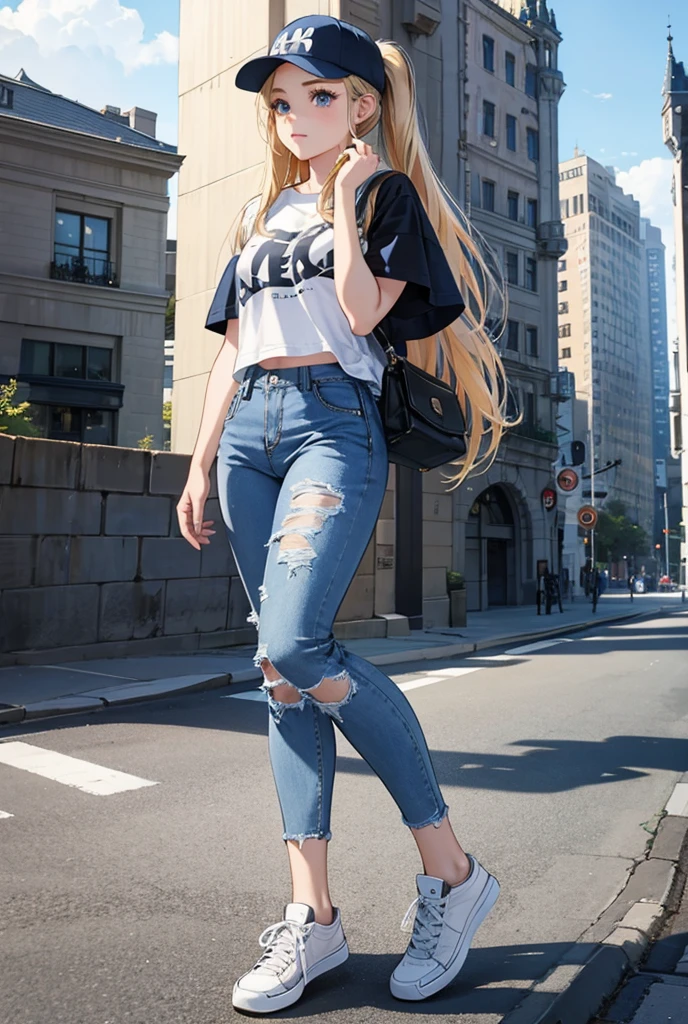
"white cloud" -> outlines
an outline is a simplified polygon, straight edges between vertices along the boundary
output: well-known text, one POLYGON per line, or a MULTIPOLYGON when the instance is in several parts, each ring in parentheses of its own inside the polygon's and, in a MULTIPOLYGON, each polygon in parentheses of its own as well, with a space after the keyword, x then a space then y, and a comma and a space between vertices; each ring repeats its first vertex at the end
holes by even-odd
POLYGON ((625 192, 633 195, 640 205, 641 215, 650 219, 654 225, 661 229, 663 241, 666 247, 667 301, 670 341, 675 336, 676 330, 675 288, 672 268, 674 259, 675 246, 674 231, 674 211, 671 192, 673 162, 671 158, 655 157, 643 161, 626 171, 617 171, 616 182, 625 192))
MULTIPOLYGON (((0 7, 0 59, 4 70, 9 62, 16 63, 16 56, 33 55, 49 62, 57 56, 68 57, 71 50, 76 49, 95 59, 113 60, 120 64, 127 74, 147 65, 176 62, 178 55, 178 39, 167 31, 160 32, 152 41, 144 42, 144 23, 137 9, 123 6, 118 0, 23 0, 14 11, 8 7, 0 7)), ((32 69, 38 80, 39 67, 32 69)))
POLYGON ((593 98, 603 101, 611 100, 614 94, 610 93, 603 92, 598 94, 593 94, 593 98))

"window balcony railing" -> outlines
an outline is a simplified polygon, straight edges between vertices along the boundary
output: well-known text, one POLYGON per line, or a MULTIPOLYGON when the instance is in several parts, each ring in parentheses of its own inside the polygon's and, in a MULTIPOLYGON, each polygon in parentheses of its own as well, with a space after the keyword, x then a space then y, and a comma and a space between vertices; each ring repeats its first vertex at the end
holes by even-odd
POLYGON ((59 261, 52 261, 50 275, 52 279, 105 287, 120 287, 114 263, 97 258, 77 257, 66 257, 62 256, 59 261))
POLYGON ((517 435, 533 440, 555 445, 558 443, 557 433, 547 430, 537 425, 525 421, 510 428, 509 431, 517 435))

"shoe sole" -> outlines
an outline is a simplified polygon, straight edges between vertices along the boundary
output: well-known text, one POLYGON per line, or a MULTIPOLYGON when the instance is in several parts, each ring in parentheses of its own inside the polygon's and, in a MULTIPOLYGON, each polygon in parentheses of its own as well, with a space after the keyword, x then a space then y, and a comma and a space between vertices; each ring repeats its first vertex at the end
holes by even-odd
POLYGON ((288 991, 274 996, 270 996, 263 993, 253 993, 238 988, 238 982, 234 988, 232 1002, 233 1008, 259 1014, 265 1014, 284 1009, 294 1004, 300 999, 307 984, 314 979, 344 963, 350 957, 346 940, 341 947, 310 967, 305 978, 288 991))
POLYGON ((421 987, 416 983, 406 985, 398 983, 393 976, 390 980, 390 988, 392 995, 399 999, 407 1001, 418 1001, 426 999, 441 990, 453 981, 463 967, 476 931, 496 902, 500 891, 499 883, 493 876, 489 875, 488 880, 478 902, 474 908, 472 917, 466 928, 459 944, 455 958, 443 974, 427 985, 421 987))

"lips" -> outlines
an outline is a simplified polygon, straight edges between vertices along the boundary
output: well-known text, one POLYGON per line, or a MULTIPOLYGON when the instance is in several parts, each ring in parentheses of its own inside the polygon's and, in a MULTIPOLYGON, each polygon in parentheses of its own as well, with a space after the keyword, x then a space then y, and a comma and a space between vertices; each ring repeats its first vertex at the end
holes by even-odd
POLYGON ((306 137, 306 135, 305 134, 297 133, 292 133, 291 137, 293 138, 302 137, 306 137))

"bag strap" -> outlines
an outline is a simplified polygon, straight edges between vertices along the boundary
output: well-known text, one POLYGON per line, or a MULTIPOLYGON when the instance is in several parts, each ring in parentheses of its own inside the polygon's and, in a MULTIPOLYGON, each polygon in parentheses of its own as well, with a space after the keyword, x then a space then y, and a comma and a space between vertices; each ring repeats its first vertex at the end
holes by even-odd
MULTIPOLYGON (((369 198, 374 186, 385 178, 397 172, 384 168, 376 171, 357 189, 355 210, 357 224, 360 229, 364 222, 369 198)), ((378 325, 372 330, 376 340, 384 351, 390 366, 392 366, 402 358, 396 353, 392 344, 378 325)))

